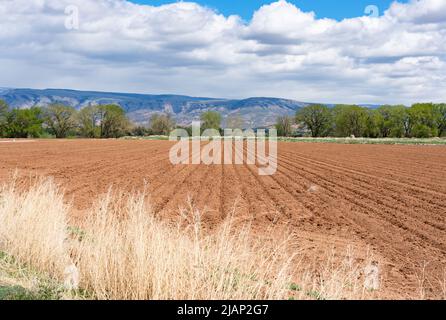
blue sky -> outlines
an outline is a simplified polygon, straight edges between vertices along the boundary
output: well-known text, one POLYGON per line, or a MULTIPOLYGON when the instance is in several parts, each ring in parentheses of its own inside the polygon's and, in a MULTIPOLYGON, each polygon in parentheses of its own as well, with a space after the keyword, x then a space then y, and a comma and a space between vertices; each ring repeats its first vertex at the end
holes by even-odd
MULTIPOLYGON (((358 17, 364 15, 365 8, 370 5, 374 5, 378 7, 381 15, 389 6, 394 0, 344 0, 340 1, 330 0, 289 0, 288 2, 293 3, 304 11, 314 11, 318 18, 331 18, 339 20, 346 18, 358 17)), ((264 4, 268 4, 274 1, 256 0, 196 0, 195 2, 212 8, 226 15, 237 14, 247 21, 251 18, 253 13, 264 4)), ((132 0, 132 2, 143 4, 156 5, 175 2, 171 0, 132 0)), ((406 3, 408 0, 400 0, 397 2, 406 3)))

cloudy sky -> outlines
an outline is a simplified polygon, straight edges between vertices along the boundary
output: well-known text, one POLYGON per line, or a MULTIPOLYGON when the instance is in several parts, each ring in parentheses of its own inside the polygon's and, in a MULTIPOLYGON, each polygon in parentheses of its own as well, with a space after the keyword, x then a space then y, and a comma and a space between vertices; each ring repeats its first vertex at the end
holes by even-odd
POLYGON ((300 1, 206 1, 192 2, 101 0, 0 0, 0 87, 60 88, 143 93, 169 93, 216 97, 239 98, 254 96, 272 96, 308 101, 339 103, 410 103, 418 101, 446 101, 446 0, 423 0, 392 3, 384 0, 356 1, 328 1, 324 0, 300 1), (367 3, 375 2, 375 6, 366 9, 367 3))

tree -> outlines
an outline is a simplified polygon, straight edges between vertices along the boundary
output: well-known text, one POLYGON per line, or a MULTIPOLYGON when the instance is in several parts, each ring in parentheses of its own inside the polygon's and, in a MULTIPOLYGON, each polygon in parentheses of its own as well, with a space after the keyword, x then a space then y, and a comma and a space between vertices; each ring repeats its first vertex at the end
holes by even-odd
POLYGON ((150 127, 153 134, 158 135, 164 135, 166 136, 170 134, 175 125, 175 123, 170 114, 153 114, 150 119, 150 127))
POLYGON ((42 126, 43 120, 42 111, 39 107, 35 107, 28 109, 14 109, 8 113, 7 118, 7 122, 5 130, 6 132, 6 136, 10 138, 26 138, 31 137, 36 138, 40 136, 43 131, 42 126))
POLYGON ((117 138, 124 135, 126 131, 129 127, 130 123, 125 114, 125 111, 118 105, 111 104, 109 105, 98 105, 97 110, 100 131, 99 132, 99 136, 102 138, 117 138))
POLYGON ((377 125, 379 132, 379 136, 384 138, 389 137, 397 138, 406 136, 408 138, 411 134, 413 124, 409 115, 407 106, 402 105, 384 105, 377 109, 378 114, 377 119, 377 125))
POLYGON ((441 137, 446 134, 446 104, 435 104, 434 107, 434 117, 438 132, 438 136, 441 137))
POLYGON ((410 113, 410 109, 403 105, 398 105, 393 107, 391 116, 393 125, 390 136, 393 137, 406 137, 408 138, 412 136, 412 133, 414 124, 413 119, 410 113))
POLYGON ((148 136, 152 135, 152 130, 149 128, 145 126, 141 126, 139 125, 131 128, 130 132, 131 136, 135 136, 139 137, 144 136, 148 136))
POLYGON ((200 117, 201 121, 201 128, 203 131, 207 129, 212 129, 219 130, 221 125, 221 121, 222 119, 220 113, 219 113, 215 111, 207 111, 202 113, 200 117))
POLYGON ((413 137, 420 138, 428 138, 432 137, 432 129, 429 127, 421 123, 416 123, 413 128, 412 131, 412 133, 413 137))
POLYGON ((9 110, 9 108, 7 104, 4 100, 0 100, 0 137, 3 137, 5 134, 7 122, 7 118, 9 110))
POLYGON ((330 109, 324 105, 317 104, 305 107, 297 111, 296 116, 296 122, 303 122, 311 132, 312 137, 316 137, 327 136, 331 129, 332 115, 330 109))
POLYGON ((100 134, 98 126, 99 119, 98 106, 87 106, 82 109, 78 112, 77 117, 79 127, 81 136, 88 138, 96 138, 100 137, 100 134))
POLYGON ((130 127, 130 122, 126 116, 124 111, 120 106, 111 104, 109 105, 105 105, 89 106, 81 109, 77 117, 80 128, 81 135, 90 138, 116 138, 126 134, 130 127))
POLYGON ((438 135, 437 125, 435 120, 435 116, 434 107, 432 103, 418 103, 413 105, 409 110, 409 114, 413 123, 412 136, 420 138, 426 138, 436 136, 438 135))
POLYGON ((389 137, 393 125, 392 110, 392 106, 388 105, 383 105, 377 109, 377 124, 379 132, 379 136, 383 138, 385 138, 389 137))
POLYGON ((337 105, 333 110, 334 114, 335 130, 337 136, 345 137, 353 135, 356 137, 363 137, 367 126, 367 120, 368 118, 367 109, 356 105, 337 105))
POLYGON ((366 109, 365 112, 366 112, 365 119, 365 125, 364 129, 363 134, 364 137, 373 138, 377 138, 379 135, 378 123, 379 121, 379 112, 376 110, 370 109, 366 109))
POLYGON ((60 104, 53 104, 45 108, 44 111, 45 123, 56 137, 57 138, 66 138, 69 131, 75 128, 76 122, 76 110, 72 107, 60 104))
POLYGON ((292 135, 292 129, 293 121, 292 117, 286 116, 282 116, 277 118, 276 124, 275 126, 277 131, 277 135, 283 137, 288 137, 292 135))

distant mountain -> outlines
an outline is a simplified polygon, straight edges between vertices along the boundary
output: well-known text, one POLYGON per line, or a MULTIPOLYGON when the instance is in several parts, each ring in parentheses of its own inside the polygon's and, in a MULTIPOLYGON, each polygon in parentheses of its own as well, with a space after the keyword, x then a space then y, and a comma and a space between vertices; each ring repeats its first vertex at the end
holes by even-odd
POLYGON ((120 105, 124 109, 131 120, 139 124, 146 124, 153 113, 167 112, 171 113, 180 125, 189 125, 194 120, 198 120, 203 111, 214 110, 221 113, 225 122, 228 117, 236 117, 243 119, 244 127, 265 127, 273 124, 278 116, 289 115, 294 115, 297 109, 309 104, 303 102, 274 98, 252 98, 241 100, 218 99, 201 97, 194 97, 175 95, 155 95, 120 93, 66 90, 62 89, 47 89, 43 90, 27 89, 16 89, 0 88, 0 99, 5 100, 12 108, 28 108, 34 106, 44 106, 57 102, 66 104, 79 109, 89 105, 114 103, 120 105))
POLYGON ((155 95, 85 91, 80 91, 60 89, 44 89, 46 90, 0 88, 0 99, 5 100, 12 108, 28 108, 34 106, 45 106, 56 102, 66 104, 79 109, 89 105, 114 103, 119 105, 124 109, 131 120, 139 124, 147 124, 152 114, 163 112, 171 113, 179 125, 189 125, 194 120, 198 120, 202 112, 210 110, 218 111, 222 114, 224 121, 230 117, 235 117, 243 119, 244 127, 258 128, 273 125, 278 116, 292 116, 300 108, 310 104, 308 103, 285 99, 260 97, 237 100, 221 99, 175 95, 155 95))

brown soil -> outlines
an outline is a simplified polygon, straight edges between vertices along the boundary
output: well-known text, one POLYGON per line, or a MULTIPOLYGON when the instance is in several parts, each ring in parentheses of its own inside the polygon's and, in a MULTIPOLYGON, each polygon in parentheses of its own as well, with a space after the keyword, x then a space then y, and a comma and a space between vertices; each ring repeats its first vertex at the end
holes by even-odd
POLYGON ((446 264, 446 146, 403 146, 279 143, 278 172, 272 176, 258 176, 256 166, 244 165, 171 165, 168 158, 172 143, 163 141, 36 140, 32 142, 0 143, 0 180, 4 182, 15 168, 21 173, 36 173, 54 177, 64 187, 68 200, 72 200, 79 216, 101 194, 106 192, 110 185, 129 191, 139 190, 147 183, 155 209, 161 216, 170 217, 178 214, 178 207, 185 205, 188 196, 192 197, 196 206, 205 210, 204 221, 212 228, 235 208, 235 215, 242 221, 251 221, 258 231, 272 225, 286 224, 301 238, 301 245, 311 249, 317 254, 331 247, 340 248, 352 245, 359 251, 359 256, 365 257, 368 250, 376 256, 383 271, 384 289, 383 298, 420 298, 420 283, 425 277, 426 297, 443 298, 446 264), (424 273, 422 266, 427 263, 424 273))

